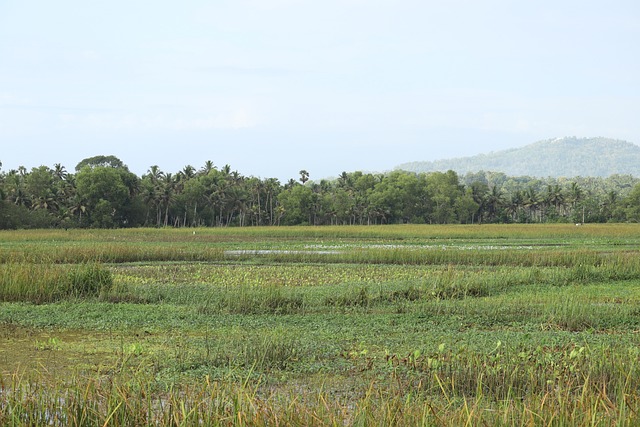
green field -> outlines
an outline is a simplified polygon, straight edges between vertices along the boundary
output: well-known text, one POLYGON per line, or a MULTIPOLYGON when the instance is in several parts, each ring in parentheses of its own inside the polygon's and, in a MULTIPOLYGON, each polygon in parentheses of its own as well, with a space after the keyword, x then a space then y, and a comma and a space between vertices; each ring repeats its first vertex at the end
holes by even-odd
POLYGON ((402 226, 0 231, 0 425, 181 425, 363 425, 491 426, 498 425, 640 425, 640 225, 631 224, 577 225, 402 226))

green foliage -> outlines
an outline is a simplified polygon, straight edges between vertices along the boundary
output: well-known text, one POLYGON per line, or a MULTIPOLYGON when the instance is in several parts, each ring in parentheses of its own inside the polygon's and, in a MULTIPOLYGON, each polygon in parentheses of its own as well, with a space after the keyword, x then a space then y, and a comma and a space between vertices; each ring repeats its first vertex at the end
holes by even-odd
POLYGON ((52 225, 52 221, 48 219, 42 222, 44 215, 42 211, 37 214, 32 216, 32 212, 28 208, 10 203, 7 201, 0 201, 0 229, 6 230, 22 228, 48 228, 52 225))
POLYGON ((633 187, 633 189, 627 198, 625 198, 623 204, 624 216, 629 220, 633 222, 640 222, 640 184, 638 184, 633 187))
POLYGON ((279 203, 282 208, 284 215, 283 225, 307 225, 312 224, 311 219, 312 214, 311 209, 312 204, 311 202, 313 194, 311 188, 303 185, 294 185, 289 188, 282 191, 278 196, 279 203))
POLYGON ((512 223, 565 223, 638 221, 638 198, 631 192, 639 180, 630 175, 612 175, 607 178, 588 177, 552 178, 511 177, 499 172, 473 172, 461 177, 455 171, 416 173, 396 170, 385 174, 344 172, 335 180, 310 181, 305 170, 303 184, 293 179, 284 184, 273 178, 262 179, 243 176, 226 165, 219 169, 209 160, 200 171, 189 165, 175 173, 164 172, 154 165, 141 178, 131 173, 120 160, 111 156, 97 156, 81 161, 76 174, 68 173, 60 163, 51 168, 43 166, 28 171, 24 167, 0 174, 0 201, 4 200, 0 214, 0 228, 74 228, 78 227, 111 228, 144 226, 167 227, 311 225, 442 224, 512 223))
POLYGON ((79 171, 76 177, 77 197, 86 202, 86 215, 92 226, 100 228, 111 228, 125 225, 128 221, 128 214, 130 210, 132 193, 136 185, 137 178, 125 169, 102 166, 96 166, 92 168, 86 167, 79 171))
POLYGON ((112 155, 107 156, 99 155, 84 159, 77 164, 75 168, 76 172, 79 172, 86 167, 92 168, 99 167, 106 167, 127 169, 126 165, 122 161, 116 157, 112 155))

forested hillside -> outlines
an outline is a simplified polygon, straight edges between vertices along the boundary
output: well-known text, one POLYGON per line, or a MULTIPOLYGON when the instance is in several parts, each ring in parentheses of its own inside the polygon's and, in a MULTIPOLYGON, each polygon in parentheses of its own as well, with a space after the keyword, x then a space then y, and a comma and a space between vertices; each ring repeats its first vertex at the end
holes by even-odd
POLYGON ((162 227, 289 225, 306 224, 317 225, 336 224, 536 222, 575 222, 640 221, 640 180, 629 175, 613 175, 609 177, 551 178, 511 177, 503 173, 489 172, 470 173, 460 177, 455 171, 424 173, 396 171, 385 174, 344 172, 335 180, 312 181, 308 171, 301 170, 298 178, 282 183, 276 179, 245 176, 225 165, 219 169, 209 160, 199 169, 189 165, 176 172, 166 172, 153 165, 141 178, 132 173, 122 161, 112 156, 98 156, 81 161, 72 173, 60 164, 35 168, 29 171, 22 167, 17 170, 0 171, 0 228, 95 227, 105 228, 149 226, 162 227))
POLYGON ((568 137, 538 142, 524 147, 468 157, 434 161, 420 161, 399 165, 397 169, 421 173, 426 172, 453 170, 460 174, 485 170, 498 171, 513 176, 560 177, 592 176, 605 177, 617 174, 629 174, 640 177, 640 147, 628 142, 604 138, 582 138, 568 137))

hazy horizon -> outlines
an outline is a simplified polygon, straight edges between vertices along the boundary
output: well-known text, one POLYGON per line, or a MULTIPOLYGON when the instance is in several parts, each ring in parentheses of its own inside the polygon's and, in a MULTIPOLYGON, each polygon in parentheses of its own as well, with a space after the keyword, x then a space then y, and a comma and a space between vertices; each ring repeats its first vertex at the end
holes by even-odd
POLYGON ((528 4, 503 0, 438 2, 413 0, 394 2, 352 0, 317 2, 294 0, 193 1, 183 5, 165 1, 89 3, 76 0, 55 2, 4 0, 0 5, 0 138, 2 170, 60 163, 72 170, 81 159, 97 155, 116 155, 140 176, 153 164, 173 173, 189 164, 198 169, 209 159, 218 167, 228 164, 246 176, 297 178, 299 169, 309 170, 311 179, 337 176, 343 171, 387 171, 402 163, 464 157, 517 147, 557 137, 606 137, 640 144, 640 4, 632 1, 542 2, 528 4))

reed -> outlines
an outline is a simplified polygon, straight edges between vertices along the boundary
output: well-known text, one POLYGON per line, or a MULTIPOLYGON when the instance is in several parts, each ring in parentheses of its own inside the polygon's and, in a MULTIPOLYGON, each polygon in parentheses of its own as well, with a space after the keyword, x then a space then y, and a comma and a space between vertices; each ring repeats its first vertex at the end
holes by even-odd
POLYGON ((290 292, 285 292, 282 287, 277 286, 261 287, 254 287, 243 285, 226 289, 214 299, 213 298, 198 307, 198 312, 202 314, 213 314, 226 313, 247 315, 252 314, 271 314, 278 315, 303 313, 306 305, 302 294, 290 292))
POLYGON ((439 396, 404 391, 398 386, 388 387, 375 380, 369 383, 361 397, 341 401, 320 388, 316 391, 303 390, 283 395, 260 386, 260 382, 244 381, 240 383, 212 380, 207 377, 197 384, 174 387, 161 391, 149 387, 150 382, 140 379, 105 381, 95 377, 73 377, 65 385, 54 388, 43 387, 23 376, 14 375, 6 379, 0 377, 2 396, 0 403, 0 424, 15 426, 49 425, 54 426, 77 426, 100 425, 115 427, 137 425, 172 426, 261 426, 284 425, 328 426, 339 425, 394 426, 525 425, 563 425, 581 426, 604 425, 638 425, 640 401, 632 389, 616 390, 621 394, 613 398, 607 390, 576 387, 576 392, 564 388, 552 389, 540 394, 529 393, 517 397, 510 388, 505 390, 506 399, 494 401, 482 394, 471 397, 458 398, 450 393, 445 378, 437 378, 443 389, 439 396))
POLYGON ((101 265, 96 263, 73 265, 52 265, 14 263, 10 264, 0 264, 0 301, 11 302, 28 302, 40 304, 74 298, 98 297, 109 292, 113 284, 113 279, 111 273, 101 265))

